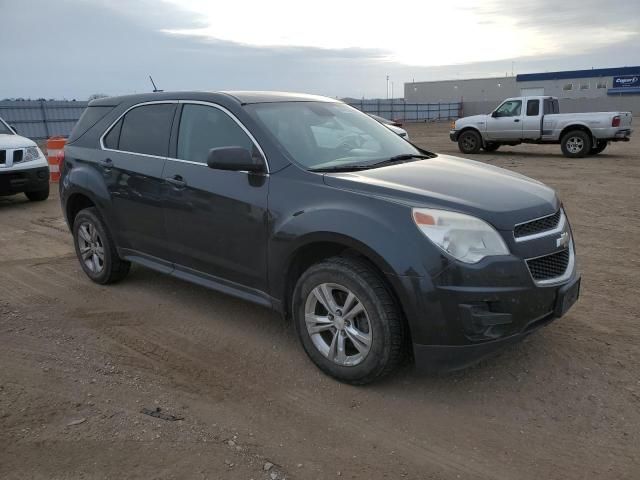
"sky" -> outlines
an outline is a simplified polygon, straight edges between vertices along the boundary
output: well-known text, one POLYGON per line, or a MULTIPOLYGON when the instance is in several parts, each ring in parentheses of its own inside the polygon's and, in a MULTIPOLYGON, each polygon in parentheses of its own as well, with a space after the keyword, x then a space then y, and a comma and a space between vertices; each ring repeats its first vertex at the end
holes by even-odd
POLYGON ((402 97, 404 82, 481 77, 561 70, 640 65, 640 0, 446 0, 405 0, 397 2, 329 0, 314 2, 287 0, 237 0, 221 2, 209 0, 0 0, 0 98, 50 98, 85 99, 96 92, 111 95, 150 91, 149 73, 164 90, 281 90, 314 93, 335 97, 384 98, 393 91, 394 97, 402 97))

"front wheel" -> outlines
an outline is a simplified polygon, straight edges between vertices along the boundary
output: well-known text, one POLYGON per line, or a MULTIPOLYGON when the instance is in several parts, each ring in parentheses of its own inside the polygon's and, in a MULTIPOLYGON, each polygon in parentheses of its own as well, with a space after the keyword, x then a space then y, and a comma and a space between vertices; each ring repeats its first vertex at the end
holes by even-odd
POLYGON ((296 330, 303 347, 310 358, 323 372, 343 382, 354 384, 366 384, 392 372, 404 358, 406 350, 406 330, 401 313, 393 297, 379 275, 364 261, 350 257, 333 257, 309 268, 298 281, 293 296, 292 308, 296 330))
POLYGON ((459 149, 462 153, 469 154, 474 154, 479 152, 482 145, 482 141, 481 137, 479 133, 473 130, 468 130, 461 133, 458 139, 458 143, 459 149))
POLYGON ((595 155, 600 153, 605 150, 606 146, 607 148, 608 142, 605 140, 598 140, 596 144, 591 149, 590 153, 591 155, 595 155))
POLYGON ((565 156, 571 158, 580 158, 584 157, 590 153, 592 148, 592 142, 591 135, 584 131, 580 130, 575 130, 567 133, 562 137, 561 146, 562 151, 565 156))

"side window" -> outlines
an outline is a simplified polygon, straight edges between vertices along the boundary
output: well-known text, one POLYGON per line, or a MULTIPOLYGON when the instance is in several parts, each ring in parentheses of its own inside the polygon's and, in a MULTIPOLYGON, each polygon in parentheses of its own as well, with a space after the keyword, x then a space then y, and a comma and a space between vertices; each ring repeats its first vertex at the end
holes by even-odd
POLYGON ((539 115, 540 107, 540 102, 537 98, 536 100, 528 100, 527 103, 527 116, 537 116, 539 115))
POLYGON ((520 100, 511 100, 503 103, 496 111, 497 117, 507 117, 520 116, 522 103, 520 100))
POLYGON ((119 149, 119 141, 121 129, 123 121, 121 118, 111 129, 103 139, 103 143, 106 148, 113 149, 119 149))
POLYGON ((232 146, 243 147, 253 152, 253 142, 241 127, 227 114, 217 108, 204 105, 185 104, 182 111, 178 134, 177 157, 179 159, 202 163, 206 163, 209 150, 213 148, 232 146))
POLYGON ((168 156, 168 148, 172 122, 176 104, 152 104, 136 107, 128 112, 123 119, 119 139, 118 150, 129 152, 160 156, 168 156))

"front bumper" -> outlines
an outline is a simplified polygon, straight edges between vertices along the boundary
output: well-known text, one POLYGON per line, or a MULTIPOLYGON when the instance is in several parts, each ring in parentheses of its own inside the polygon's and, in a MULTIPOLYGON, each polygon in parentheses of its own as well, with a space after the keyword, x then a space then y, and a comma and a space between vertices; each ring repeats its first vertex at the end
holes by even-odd
POLYGON ((563 285, 553 289, 552 293, 554 300, 552 304, 546 306, 548 312, 536 318, 531 318, 519 322, 509 313, 500 313, 490 312, 482 308, 463 316, 463 322, 470 324, 465 328, 469 331, 475 327, 486 330, 497 329, 495 334, 499 334, 499 330, 515 322, 518 327, 516 332, 487 341, 462 345, 430 345, 414 344, 414 354, 416 366, 421 370, 431 372, 450 372, 465 368, 493 355, 506 346, 519 342, 527 336, 565 314, 578 299, 581 279, 579 275, 575 275, 570 281, 563 285))
POLYGON ((30 169, 9 170, 5 171, 0 170, 0 195, 11 195, 26 192, 37 191, 45 189, 49 182, 49 168, 40 166, 30 169))
POLYGON ((450 130, 449 136, 451 141, 456 142, 458 141, 459 132, 455 130, 450 130))

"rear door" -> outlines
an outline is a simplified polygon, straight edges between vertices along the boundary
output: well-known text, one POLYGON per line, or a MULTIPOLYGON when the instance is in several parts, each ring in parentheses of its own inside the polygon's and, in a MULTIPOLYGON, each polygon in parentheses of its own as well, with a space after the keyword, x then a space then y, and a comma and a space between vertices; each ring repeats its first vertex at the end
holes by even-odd
POLYGON ((526 106, 525 113, 523 117, 523 125, 522 138, 527 139, 537 139, 541 137, 542 123, 542 109, 541 100, 538 98, 526 98, 525 101, 526 106))
POLYGON ((208 167, 206 163, 209 150, 216 147, 235 146, 247 148, 256 155, 264 156, 248 132, 233 115, 222 107, 212 104, 184 102, 181 106, 179 122, 174 129, 175 158, 169 158, 164 170, 165 184, 164 202, 167 233, 176 270, 192 274, 204 274, 215 277, 214 281, 224 280, 260 291, 266 291, 267 201, 269 175, 258 175, 245 172, 216 170, 208 167))
POLYGON ((111 198, 113 214, 118 226, 117 234, 120 247, 130 250, 125 254, 132 255, 141 254, 165 260, 168 255, 161 193, 164 181, 162 173, 168 152, 171 129, 177 103, 151 103, 136 106, 126 112, 103 136, 103 157, 100 162, 100 167, 111 198))
POLYGON ((523 114, 522 116, 523 107, 521 99, 510 99, 502 103, 487 119, 487 138, 491 140, 501 141, 518 140, 522 139, 523 121, 522 123, 523 114))

